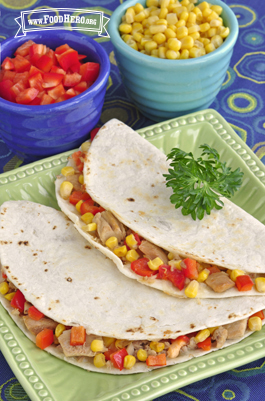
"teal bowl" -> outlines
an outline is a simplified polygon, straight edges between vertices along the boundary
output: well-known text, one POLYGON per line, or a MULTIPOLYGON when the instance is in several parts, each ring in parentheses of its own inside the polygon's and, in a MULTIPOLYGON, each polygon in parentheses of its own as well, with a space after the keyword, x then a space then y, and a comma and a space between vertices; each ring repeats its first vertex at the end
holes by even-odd
POLYGON ((230 33, 221 46, 213 52, 201 57, 184 60, 171 60, 155 58, 141 53, 131 48, 121 39, 118 28, 126 9, 134 5, 138 2, 145 6, 146 0, 128 0, 119 6, 112 15, 108 25, 108 29, 114 49, 115 55, 127 94, 133 102, 145 116, 154 121, 162 121, 208 108, 214 100, 220 90, 227 71, 238 34, 238 24, 236 16, 226 4, 219 0, 211 0, 211 4, 221 5, 223 9, 221 16, 225 26, 230 27, 230 33))

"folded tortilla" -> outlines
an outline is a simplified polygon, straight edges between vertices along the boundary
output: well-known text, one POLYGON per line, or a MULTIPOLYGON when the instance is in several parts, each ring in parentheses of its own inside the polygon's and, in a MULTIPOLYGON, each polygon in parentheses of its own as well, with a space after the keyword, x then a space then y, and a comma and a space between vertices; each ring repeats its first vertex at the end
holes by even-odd
MULTIPOLYGON (((85 188, 94 201, 110 212, 122 223, 148 241, 169 252, 179 255, 183 258, 191 258, 203 263, 213 264, 231 270, 237 269, 241 270, 255 278, 255 274, 262 275, 265 271, 265 226, 253 217, 227 199, 222 198, 225 207, 221 210, 214 210, 202 220, 194 220, 189 216, 183 216, 180 209, 175 209, 170 200, 172 189, 166 187, 163 175, 168 172, 169 162, 164 154, 137 133, 120 121, 113 119, 107 123, 100 129, 86 154, 83 174, 84 178, 85 188)), ((83 230, 85 225, 75 207, 60 197, 60 185, 67 177, 60 176, 56 181, 56 194, 58 203, 62 211, 74 222, 75 226, 86 239, 112 260, 123 274, 144 284, 163 291, 175 297, 185 297, 184 289, 180 290, 167 280, 160 280, 140 276, 132 271, 129 263, 125 263, 94 236, 83 230)), ((214 292, 206 283, 200 283, 197 298, 219 298, 255 295, 265 295, 253 287, 251 291, 243 292, 234 287, 224 292, 214 292)))
MULTIPOLYGON (((117 339, 123 339, 133 342, 138 340, 149 341, 170 339, 209 327, 224 325, 239 321, 264 308, 263 297, 246 297, 243 304, 239 298, 202 300, 176 299, 160 292, 156 293, 151 289, 127 278, 118 271, 112 261, 100 252, 88 245, 86 240, 82 238, 67 217, 60 211, 38 204, 25 201, 8 201, 2 205, 0 215, 0 257, 3 271, 7 276, 7 280, 23 293, 27 302, 31 303, 49 319, 67 326, 84 326, 89 338, 113 337, 117 339)), ((54 355, 80 367, 93 371, 115 374, 123 374, 143 372, 151 369, 143 362, 139 362, 130 370, 119 371, 109 364, 101 368, 96 368, 93 363, 93 357, 66 356, 60 346, 53 345, 45 349, 54 355)), ((36 337, 26 328, 22 317, 2 295, 0 301, 23 332, 34 342, 36 337)), ((175 364, 206 353, 198 348, 182 354, 176 358, 167 360, 167 365, 175 364)), ((252 333, 248 329, 241 338, 227 340, 223 346, 227 346, 239 341, 252 333)))

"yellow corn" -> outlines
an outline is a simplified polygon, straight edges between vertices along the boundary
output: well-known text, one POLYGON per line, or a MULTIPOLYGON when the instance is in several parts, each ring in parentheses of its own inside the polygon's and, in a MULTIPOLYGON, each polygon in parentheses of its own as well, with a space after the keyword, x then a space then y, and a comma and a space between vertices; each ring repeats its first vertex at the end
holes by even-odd
POLYGON ((177 39, 181 39, 185 37, 186 36, 188 36, 188 28, 184 26, 183 27, 179 27, 177 30, 176 34, 177 39))
POLYGON ((142 11, 138 13, 137 13, 134 18, 134 21, 137 22, 143 22, 146 17, 145 13, 142 11))
POLYGON ((174 50, 167 50, 166 53, 166 58, 168 59, 175 60, 179 58, 180 54, 179 52, 175 52, 174 50))
POLYGON ((109 337, 103 337, 104 344, 107 349, 115 340, 115 338, 109 337))
POLYGON ((64 332, 66 328, 65 325, 61 324, 58 324, 55 329, 55 335, 57 338, 64 332))
POLYGON ((176 26, 176 30, 173 30, 176 32, 179 27, 183 27, 186 26, 186 21, 184 20, 180 20, 174 25, 176 26))
POLYGON ((104 345, 103 340, 93 340, 91 343, 91 351, 94 352, 99 352, 104 350, 104 345))
POLYGON ((81 144, 81 151, 83 152, 87 152, 91 145, 91 142, 89 141, 87 141, 81 144))
POLYGON ((235 282, 237 277, 243 275, 245 275, 245 272, 241 270, 237 269, 233 270, 232 270, 230 274, 230 279, 235 282))
POLYGON ((165 7, 163 8, 161 8, 161 10, 158 16, 159 16, 159 19, 164 19, 166 18, 168 13, 168 9, 165 7))
POLYGON ((153 340, 150 344, 150 348, 156 352, 158 353, 162 351, 163 349, 164 351, 165 345, 166 344, 158 342, 154 341, 153 340))
POLYGON ((148 53, 151 53, 151 51, 157 48, 157 43, 154 41, 147 41, 144 46, 145 47, 145 51, 148 53))
POLYGON ((208 331, 209 329, 211 336, 215 330, 219 328, 219 326, 215 326, 217 327, 208 328, 208 331))
POLYGON ((215 50, 215 46, 211 43, 210 43, 206 45, 205 48, 206 53, 209 53, 215 50))
POLYGON ((200 331, 199 332, 195 337, 195 341, 198 343, 203 341, 207 339, 210 335, 211 334, 209 329, 205 329, 200 331))
POLYGON ((83 174, 81 174, 78 179, 79 182, 82 186, 84 183, 84 178, 83 174))
POLYGON ((115 255, 119 257, 123 257, 126 256, 127 252, 127 248, 125 245, 114 249, 113 251, 115 255))
POLYGON ((221 15, 222 11, 222 7, 217 5, 213 5, 212 4, 211 9, 219 15, 221 15))
POLYGON ((208 2, 204 1, 203 2, 198 5, 198 6, 200 9, 202 11, 210 7, 208 2))
POLYGON ((131 8, 128 8, 125 15, 125 19, 126 23, 131 24, 134 22, 135 13, 135 9, 134 11, 133 7, 129 7, 131 8))
POLYGON ((201 32, 205 32, 209 30, 210 28, 210 24, 208 23, 204 23, 199 25, 200 31, 201 32))
POLYGON ((259 277, 255 279, 255 283, 256 289, 258 292, 263 292, 261 293, 265 292, 265 277, 259 277))
POLYGON ((185 290, 185 295, 189 298, 195 298, 197 295, 199 287, 199 283, 195 280, 192 280, 188 285, 185 290))
POLYGON ((136 3, 134 7, 133 6, 135 13, 138 13, 142 11, 143 9, 144 11, 144 8, 142 4, 138 3, 136 3))
POLYGON ((163 46, 164 47, 159 47, 158 50, 158 57, 164 59, 166 58, 166 54, 167 48, 163 46))
POLYGON ((9 286, 7 282, 2 282, 0 285, 0 293, 3 295, 7 294, 9 290, 9 286))
POLYGON ((108 238, 108 240, 106 240, 105 244, 108 248, 113 249, 118 245, 118 240, 117 238, 113 236, 113 237, 108 238))
POLYGON ((15 295, 15 292, 11 292, 13 293, 9 293, 4 296, 7 300, 11 301, 15 295))
POLYGON ((224 28, 223 26, 224 29, 222 31, 220 35, 222 38, 225 38, 229 35, 230 31, 229 27, 224 28))
POLYGON ((155 34, 153 37, 153 39, 158 45, 163 43, 165 42, 167 38, 166 38, 165 34, 164 34, 160 32, 160 33, 155 34))
POLYGON ((94 366, 98 368, 100 368, 106 365, 105 355, 101 353, 96 355, 95 356, 93 360, 94 366))
POLYGON ((130 369, 134 366, 136 362, 136 358, 134 356, 130 355, 126 355, 124 359, 124 368, 126 369, 130 369))
POLYGON ((183 11, 179 16, 179 18, 178 16, 179 20, 182 20, 187 21, 189 17, 189 13, 187 11, 183 11))
POLYGON ((185 37, 184 37, 180 40, 181 44, 181 49, 188 49, 188 50, 192 48, 194 45, 194 40, 191 36, 187 36, 185 37))
POLYGON ((153 35, 157 33, 163 33, 165 32, 167 28, 166 25, 162 24, 160 25, 151 25, 149 29, 151 34, 153 35))
POLYGON ((204 282, 208 277, 210 273, 211 272, 207 269, 205 269, 201 271, 198 276, 197 281, 200 282, 204 282))
POLYGON ((81 206, 83 202, 83 200, 81 200, 78 202, 77 203, 75 206, 76 206, 76 210, 80 213, 81 206))
POLYGON ((148 8, 154 6, 154 7, 158 7, 159 3, 159 0, 147 0, 146 3, 146 5, 148 8))
POLYGON ((169 39, 168 40, 168 48, 171 50, 175 50, 173 51, 178 52, 180 50, 181 46, 181 42, 176 38, 171 38, 169 39))
POLYGON ((169 252, 167 256, 170 261, 174 259, 175 257, 175 255, 171 252, 169 252))
POLYGON ((126 340, 118 339, 115 341, 115 347, 118 349, 122 349, 126 347, 130 344, 130 341, 126 340))
POLYGON ((159 269, 159 265, 160 267, 163 263, 163 261, 158 257, 152 260, 148 260, 150 261, 147 263, 150 269, 153 270, 157 270, 159 269))
POLYGON ((147 351, 143 349, 139 349, 137 352, 137 356, 138 360, 141 360, 139 361, 145 362, 148 356, 147 353, 147 351))
POLYGON ((168 265, 175 268, 179 270, 182 270, 181 263, 183 261, 179 260, 172 260, 168 262, 168 265))
POLYGON ((75 173, 75 169, 73 167, 69 166, 66 166, 61 169, 61 174, 65 176, 67 176, 74 175, 75 173))
POLYGON ((175 25, 178 21, 178 19, 175 13, 168 13, 166 17, 168 24, 169 25, 175 25))
POLYGON ((188 59, 189 57, 189 50, 185 49, 183 49, 182 51, 181 49, 180 58, 181 59, 188 59))
POLYGON ((248 321, 248 328, 252 331, 260 331, 262 328, 262 323, 261 318, 257 316, 252 316, 254 317, 250 317, 248 321))
POLYGON ((128 251, 126 255, 126 260, 129 260, 127 261, 132 262, 138 259, 140 256, 137 252, 136 250, 132 249, 128 251))
POLYGON ((88 212, 86 213, 81 216, 81 220, 85 222, 86 224, 90 224, 92 221, 94 217, 94 215, 92 213, 88 212))
POLYGON ((82 227, 84 231, 91 232, 91 231, 95 231, 97 228, 97 224, 95 223, 92 223, 88 224, 86 225, 88 226, 82 227))
POLYGON ((137 248, 137 244, 138 244, 136 239, 135 238, 133 234, 129 234, 131 235, 126 236, 126 243, 131 249, 135 249, 137 248))
POLYGON ((119 30, 121 33, 125 33, 127 34, 131 32, 132 30, 132 26, 130 24, 126 23, 121 23, 119 26, 119 30))
POLYGON ((65 200, 69 199, 70 196, 73 189, 73 184, 68 181, 64 181, 60 186, 60 196, 65 200))
POLYGON ((167 28, 164 33, 167 39, 174 38, 176 38, 176 34, 172 29, 168 28, 167 28))

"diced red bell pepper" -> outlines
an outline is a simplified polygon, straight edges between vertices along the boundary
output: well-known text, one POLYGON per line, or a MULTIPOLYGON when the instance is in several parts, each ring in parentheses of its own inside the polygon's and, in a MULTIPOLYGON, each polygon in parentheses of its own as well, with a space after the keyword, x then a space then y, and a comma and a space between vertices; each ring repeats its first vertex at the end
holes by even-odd
POLYGON ((68 44, 64 44, 60 46, 55 49, 55 54, 61 54, 70 49, 70 46, 68 44))
POLYGON ((188 278, 192 280, 196 280, 198 278, 199 272, 198 274, 197 264, 196 260, 190 259, 191 258, 187 258, 183 260, 184 264, 185 262, 186 268, 183 269, 184 275, 188 278))
POLYGON ((61 54, 56 54, 58 62, 62 68, 66 71, 73 65, 79 62, 78 57, 78 52, 70 48, 61 54))
POLYGON ((64 86, 69 87, 73 87, 77 85, 81 80, 81 75, 76 72, 72 74, 68 74, 64 75, 63 80, 63 82, 64 86))
POLYGON ((177 339, 173 339, 172 338, 171 343, 177 342, 178 343, 182 342, 181 343, 185 345, 189 344, 190 340, 190 339, 187 335, 183 335, 176 338, 177 339))
POLYGON ((42 85, 43 81, 42 74, 39 72, 35 74, 30 76, 28 80, 29 82, 30 87, 35 88, 39 91, 42 91, 43 89, 42 85))
POLYGON ((197 347, 204 350, 205 351, 210 351, 211 349, 211 338, 209 335, 209 337, 204 340, 204 341, 197 343, 197 347))
POLYGON ((150 354, 146 360, 147 367, 148 366, 166 366, 167 364, 166 358, 166 354, 159 354, 154 356, 150 354))
POLYGON ((28 314, 30 318, 36 321, 37 321, 44 317, 44 314, 38 310, 35 306, 31 306, 28 310, 28 314))
POLYGON ((85 153, 81 151, 77 151, 72 154, 72 158, 78 170, 78 171, 83 172, 84 162, 80 159, 84 159, 85 155, 85 153))
POLYGON ((86 331, 84 327, 82 326, 74 326, 71 328, 70 339, 70 344, 71 346, 82 345, 85 343, 86 337, 86 331))
POLYGON ((144 277, 150 277, 158 273, 157 272, 156 270, 151 270, 148 265, 149 259, 147 258, 140 258, 132 262, 131 263, 131 269, 137 274, 144 277))
POLYGON ((25 84, 23 82, 19 81, 19 82, 15 84, 11 87, 11 90, 14 94, 16 98, 21 92, 27 88, 25 84))
POLYGON ((32 100, 32 101, 28 104, 32 106, 33 105, 40 105, 41 103, 41 98, 37 96, 36 98, 32 100))
POLYGON ((119 350, 115 345, 115 340, 109 347, 107 351, 104 352, 104 355, 106 360, 110 360, 110 355, 119 350))
POLYGON ((53 330, 49 329, 45 329, 36 335, 36 346, 43 350, 44 349, 49 346, 53 344, 54 340, 54 337, 53 330))
POLYGON ((7 279, 7 275, 2 271, 2 277, 3 279, 7 279))
POLYGON ((173 269, 173 271, 171 271, 171 267, 167 265, 161 265, 160 267, 159 265, 159 270, 158 272, 157 279, 168 280, 172 282, 172 284, 180 290, 182 290, 184 288, 185 284, 185 276, 183 272, 177 269, 173 269))
POLYGON ((252 288, 254 284, 250 276, 246 275, 241 275, 236 278, 236 285, 238 290, 241 291, 250 291, 252 288))
POLYGON ((14 71, 9 70, 5 70, 4 72, 3 70, 3 80, 9 79, 9 80, 13 81, 15 76, 16 76, 17 73, 14 71))
POLYGON ((52 59, 45 54, 38 58, 38 59, 35 63, 36 67, 45 72, 49 72, 53 64, 54 64, 52 59))
POLYGON ((66 95, 70 96, 68 97, 71 98, 73 97, 76 96, 76 90, 75 92, 74 88, 71 88, 66 91, 66 95))
POLYGON ((91 143, 95 137, 97 133, 100 129, 101 128, 95 128, 90 131, 90 135, 91 143))
POLYGON ((126 348, 124 348, 120 350, 115 352, 110 355, 110 359, 113 364, 114 368, 119 369, 120 371, 123 369, 124 365, 124 359, 128 354, 126 348))
POLYGON ((251 317, 260 317, 261 320, 264 320, 264 314, 262 309, 261 311, 259 311, 250 316, 251 317))
POLYGON ((76 205, 80 200, 84 200, 85 201, 92 198, 90 196, 88 193, 80 191, 73 191, 69 198, 69 202, 74 205, 76 205))
POLYGON ((16 73, 16 75, 15 75, 13 80, 14 84, 20 81, 21 81, 26 84, 28 84, 28 81, 29 73, 27 70, 26 72, 20 73, 16 73))
POLYGON ((37 54, 41 56, 45 54, 46 52, 46 46, 42 44, 38 44, 34 43, 31 47, 30 45, 29 52, 30 58, 31 58, 35 55, 37 54))
POLYGON ((3 68, 1 69, 7 70, 11 70, 15 69, 15 67, 13 63, 11 58, 7 57, 6 57, 2 63, 1 67, 3 68))
POLYGON ((54 104, 52 103, 54 103, 54 99, 53 99, 47 94, 45 92, 40 100, 40 105, 54 104))
POLYGON ((61 96, 63 96, 65 94, 65 90, 62 84, 60 84, 55 87, 49 90, 48 91, 48 95, 52 97, 55 100, 61 96))
POLYGON ((18 54, 12 61, 14 65, 15 71, 18 72, 22 72, 29 71, 30 67, 31 67, 31 63, 23 57, 18 54))
POLYGON ((221 271, 217 266, 213 265, 206 268, 210 271, 210 275, 214 273, 217 273, 221 271))
POLYGON ((0 96, 4 99, 13 102, 15 102, 16 97, 15 97, 14 93, 11 89, 14 84, 13 83, 11 80, 5 80, 0 82, 0 96))
POLYGON ((92 81, 94 82, 97 78, 99 74, 100 66, 98 63, 90 62, 89 62, 82 64, 80 67, 80 73, 82 76, 82 80, 87 81, 92 81))
POLYGON ((75 84, 74 89, 75 90, 79 92, 84 92, 87 88, 88 90, 88 86, 87 82, 83 81, 79 82, 76 86, 75 84))
POLYGON ((63 69, 58 67, 59 66, 53 65, 51 68, 50 72, 54 73, 61 74, 65 75, 66 73, 63 69))
POLYGON ((28 104, 36 97, 39 92, 36 88, 28 88, 24 90, 16 97, 16 102, 20 104, 28 104))
POLYGON ((79 61, 86 58, 87 56, 86 55, 78 54, 78 57, 79 61))
POLYGON ((29 55, 29 51, 30 47, 35 43, 31 40, 28 40, 28 41, 24 43, 19 47, 17 49, 14 54, 16 55, 18 54, 24 57, 25 56, 29 55))
POLYGON ((30 61, 32 65, 36 66, 37 61, 42 57, 41 55, 36 53, 37 54, 34 54, 31 58, 30 56, 30 61))
POLYGON ((17 290, 14 296, 11 301, 10 305, 15 308, 19 310, 20 313, 22 313, 24 312, 25 298, 21 291, 19 290, 17 290))
POLYGON ((30 68, 28 77, 32 77, 31 76, 36 74, 37 73, 41 73, 39 74, 43 75, 43 72, 39 69, 36 67, 32 65, 31 64, 31 68, 30 68))
POLYGON ((80 212, 82 216, 83 214, 87 213, 91 213, 94 215, 95 215, 104 211, 105 210, 103 207, 99 206, 94 206, 94 201, 91 199, 90 199, 83 202, 80 208, 80 212))
POLYGON ((72 66, 68 69, 73 73, 79 73, 81 65, 82 65, 79 61, 78 63, 71 65, 72 66))
POLYGON ((44 73, 43 76, 43 85, 42 83, 43 88, 51 88, 56 86, 60 84, 64 76, 63 74, 53 73, 54 72, 50 72, 48 73, 44 73))

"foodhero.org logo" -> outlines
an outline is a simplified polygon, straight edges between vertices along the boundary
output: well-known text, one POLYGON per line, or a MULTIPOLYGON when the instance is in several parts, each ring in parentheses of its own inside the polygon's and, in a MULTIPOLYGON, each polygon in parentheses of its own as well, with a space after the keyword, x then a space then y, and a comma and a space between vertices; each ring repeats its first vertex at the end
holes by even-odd
POLYGON ((96 32, 100 36, 109 37, 106 27, 109 20, 110 19, 104 16, 102 11, 87 10, 83 9, 61 8, 55 9, 51 8, 42 9, 22 11, 21 16, 14 19, 19 25, 19 29, 15 37, 25 36, 28 32, 44 30, 76 30, 96 32))

